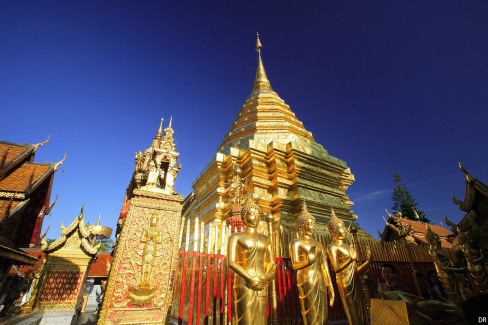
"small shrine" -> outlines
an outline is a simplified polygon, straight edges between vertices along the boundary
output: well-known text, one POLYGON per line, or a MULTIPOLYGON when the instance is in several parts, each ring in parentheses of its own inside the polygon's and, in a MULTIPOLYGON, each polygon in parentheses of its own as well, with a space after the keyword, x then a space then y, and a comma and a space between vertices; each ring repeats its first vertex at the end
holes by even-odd
POLYGON ((38 272, 37 279, 31 299, 23 309, 43 310, 44 314, 40 324, 71 324, 77 315, 83 299, 83 293, 89 267, 97 253, 97 247, 93 245, 97 235, 101 233, 110 236, 112 230, 100 225, 92 226, 86 225, 82 208, 78 217, 67 227, 61 224, 61 237, 50 243, 42 242, 41 250, 45 252, 46 258, 42 267, 38 272))

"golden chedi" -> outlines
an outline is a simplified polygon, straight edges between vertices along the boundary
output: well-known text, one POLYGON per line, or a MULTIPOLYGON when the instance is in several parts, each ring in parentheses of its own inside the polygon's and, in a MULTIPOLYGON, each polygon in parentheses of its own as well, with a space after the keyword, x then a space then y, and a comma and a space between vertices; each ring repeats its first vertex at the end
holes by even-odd
POLYGON ((290 242, 289 248, 291 259, 293 269, 297 271, 297 283, 299 294, 303 323, 306 325, 314 325, 327 324, 329 315, 328 309, 327 292, 329 293, 329 306, 333 306, 335 296, 330 273, 327 262, 326 252, 321 243, 312 238, 316 224, 315 218, 307 211, 306 203, 304 202, 302 210, 297 220, 297 226, 301 233, 300 238, 290 242))

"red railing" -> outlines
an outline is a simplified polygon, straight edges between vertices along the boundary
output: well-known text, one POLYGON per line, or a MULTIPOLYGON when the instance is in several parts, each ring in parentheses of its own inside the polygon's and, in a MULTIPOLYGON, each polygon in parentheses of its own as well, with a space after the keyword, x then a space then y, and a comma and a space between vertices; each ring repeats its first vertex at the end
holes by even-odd
MULTIPOLYGON (((179 324, 197 325, 204 324, 218 324, 223 325, 232 323, 233 279, 233 272, 227 268, 225 255, 193 252, 180 252, 178 265, 175 275, 173 291, 173 301, 171 318, 179 324)), ((280 324, 301 324, 301 312, 295 273, 291 266, 290 258, 276 258, 277 268, 276 276, 278 304, 278 315, 280 324)), ((412 293, 417 293, 413 280, 413 276, 409 264, 405 262, 395 262, 398 272, 398 278, 399 282, 409 287, 412 293)), ((381 265, 389 261, 380 261, 372 261, 368 276, 372 284, 368 289, 371 299, 376 297, 376 287, 379 282, 384 282, 381 278, 381 265)), ((335 274, 331 270, 331 275, 334 280, 335 296, 335 302, 333 308, 329 310, 331 320, 342 320, 346 319, 341 299, 335 283, 335 274)), ((425 275, 434 268, 433 263, 415 263, 416 270, 425 275)), ((426 290, 426 284, 422 283, 422 288, 426 290)))

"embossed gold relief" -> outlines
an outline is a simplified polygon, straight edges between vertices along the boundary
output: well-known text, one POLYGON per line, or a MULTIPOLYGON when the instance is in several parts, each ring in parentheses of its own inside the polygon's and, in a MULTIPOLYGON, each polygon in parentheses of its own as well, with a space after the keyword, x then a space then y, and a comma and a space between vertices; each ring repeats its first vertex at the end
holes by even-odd
POLYGON ((158 256, 162 256, 162 248, 161 244, 163 239, 163 229, 158 228, 159 224, 158 216, 152 216, 150 219, 150 226, 142 228, 142 235, 140 241, 144 244, 141 259, 141 273, 138 284, 129 288, 129 300, 134 304, 139 305, 143 305, 152 301, 156 295, 157 288, 152 280, 154 277, 153 267, 155 260, 158 256))
POLYGON ((176 175, 181 167, 177 160, 179 153, 174 151, 173 131, 170 124, 163 132, 162 121, 150 148, 136 155, 136 165, 123 207, 123 212, 118 222, 119 228, 113 259, 98 323, 103 325, 112 324, 148 324, 163 323, 171 305, 172 294, 170 285, 172 273, 176 266, 181 213, 181 204, 183 197, 176 193, 173 186, 176 175))
MULTIPOLYGON (((172 271, 176 263, 176 243, 179 233, 179 213, 173 211, 181 204, 177 201, 159 201, 159 207, 170 207, 171 211, 163 210, 158 210, 132 205, 117 243, 114 259, 112 263, 106 292, 100 317, 99 324, 108 324, 109 316, 116 312, 118 319, 128 314, 119 312, 128 308, 134 309, 140 307, 153 309, 157 308, 160 314, 166 315, 171 299, 170 284, 172 271), (152 222, 148 216, 157 216, 152 222)), ((151 317, 149 312, 146 317, 151 317)))

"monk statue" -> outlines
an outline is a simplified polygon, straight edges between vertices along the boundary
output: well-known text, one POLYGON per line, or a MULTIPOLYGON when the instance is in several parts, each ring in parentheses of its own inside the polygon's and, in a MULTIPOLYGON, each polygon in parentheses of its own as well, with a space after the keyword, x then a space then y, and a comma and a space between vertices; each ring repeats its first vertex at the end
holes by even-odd
POLYGON ((327 252, 328 256, 336 275, 336 281, 339 293, 341 297, 349 324, 356 325, 369 324, 367 307, 362 284, 361 279, 368 270, 370 265, 371 255, 371 251, 369 246, 367 250, 367 258, 365 262, 359 266, 357 264, 357 255, 356 248, 351 246, 346 242, 345 235, 345 225, 340 219, 336 217, 334 210, 332 209, 331 217, 328 225, 328 229, 333 241, 328 245, 327 252))
POLYGON ((302 210, 297 220, 297 226, 301 233, 301 237, 290 242, 290 252, 292 265, 293 269, 297 271, 297 283, 301 307, 302 318, 305 325, 315 325, 328 324, 329 312, 328 314, 327 292, 329 293, 329 306, 333 306, 335 296, 327 261, 326 251, 320 242, 312 238, 315 228, 316 220, 307 210, 305 201, 302 210))
POLYGON ((272 253, 270 241, 266 235, 260 234, 257 231, 260 219, 260 209, 258 205, 248 198, 244 201, 241 212, 241 217, 246 230, 232 234, 229 238, 227 254, 227 259, 228 267, 235 272, 234 279, 234 296, 235 318, 236 324, 263 325, 267 324, 268 285, 275 273, 276 269, 276 265, 272 253))
POLYGON ((455 276, 454 272, 465 272, 467 268, 452 266, 448 255, 441 248, 441 244, 439 236, 431 230, 429 224, 426 224, 427 230, 425 237, 430 246, 429 247, 429 254, 432 258, 434 262, 438 276, 446 292, 450 301, 454 303, 460 308, 462 304, 463 300, 460 286, 455 276))

